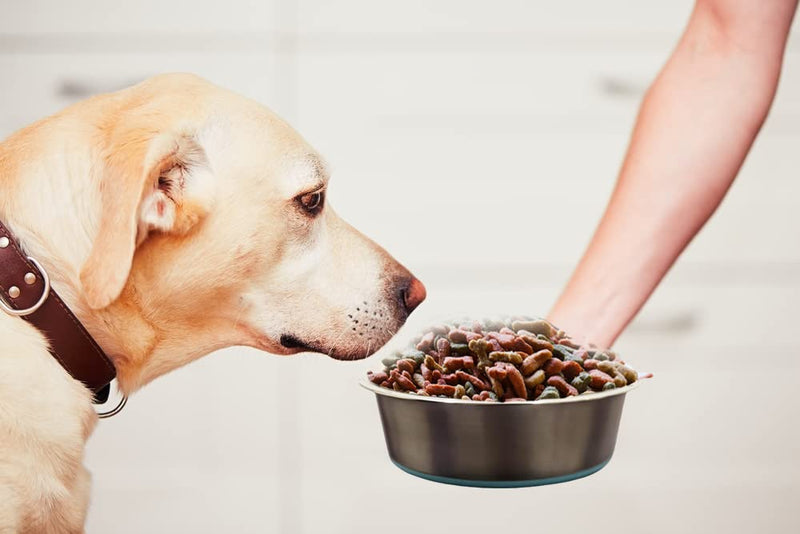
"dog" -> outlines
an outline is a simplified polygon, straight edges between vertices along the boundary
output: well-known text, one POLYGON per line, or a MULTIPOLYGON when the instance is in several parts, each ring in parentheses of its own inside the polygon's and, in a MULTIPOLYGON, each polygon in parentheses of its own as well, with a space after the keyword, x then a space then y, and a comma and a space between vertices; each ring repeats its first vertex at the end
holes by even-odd
MULTIPOLYGON (((19 131, 0 144, 0 219, 12 230, 27 254, 39 260, 59 294, 114 363, 120 390, 128 395, 153 379, 213 351, 241 344, 279 355, 310 351, 343 360, 364 359, 386 343, 425 297, 425 286, 385 251, 339 218, 325 200, 329 174, 326 163, 289 125, 261 105, 190 74, 166 74, 115 93, 93 97, 19 131)), ((0 533, 82 533, 90 494, 90 475, 82 464, 85 444, 97 421, 90 391, 66 372, 49 352, 46 337, 26 321, 0 312, 0 533)))

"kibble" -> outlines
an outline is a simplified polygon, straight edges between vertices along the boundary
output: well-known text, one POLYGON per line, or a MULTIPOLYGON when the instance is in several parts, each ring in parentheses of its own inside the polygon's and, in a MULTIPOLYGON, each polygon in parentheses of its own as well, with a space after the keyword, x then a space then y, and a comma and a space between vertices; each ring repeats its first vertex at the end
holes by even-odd
POLYGON ((436 325, 417 338, 410 348, 382 359, 383 371, 368 371, 367 377, 373 384, 408 394, 483 402, 516 402, 563 398, 612 390, 634 383, 639 379, 638 373, 620 359, 615 352, 578 344, 544 319, 505 322, 491 321, 436 325))

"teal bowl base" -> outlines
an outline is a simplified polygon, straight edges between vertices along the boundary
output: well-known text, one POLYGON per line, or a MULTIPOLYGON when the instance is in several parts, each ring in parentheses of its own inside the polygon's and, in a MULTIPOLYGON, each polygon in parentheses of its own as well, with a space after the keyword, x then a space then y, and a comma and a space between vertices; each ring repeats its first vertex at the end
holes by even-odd
POLYGON ((446 484, 469 487, 490 488, 517 488, 538 486, 562 483, 586 477, 595 473, 607 465, 610 459, 590 468, 566 475, 538 479, 526 480, 482 480, 464 479, 433 475, 415 470, 407 467, 393 460, 392 461, 398 468, 407 473, 414 476, 431 481, 446 484))

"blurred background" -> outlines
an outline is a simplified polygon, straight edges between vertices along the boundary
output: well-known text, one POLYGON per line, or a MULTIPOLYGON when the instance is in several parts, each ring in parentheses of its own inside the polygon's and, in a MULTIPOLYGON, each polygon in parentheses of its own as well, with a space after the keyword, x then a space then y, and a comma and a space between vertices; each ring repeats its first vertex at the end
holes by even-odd
MULTIPOLYGON (((532 1, 412 0, 397 2, 309 0, 203 1, 0 0, 0 136, 93 94, 119 89, 156 73, 188 70, 264 103, 291 122, 332 164, 331 201, 341 215, 390 250, 426 283, 430 298, 411 319, 406 333, 443 314, 546 313, 588 241, 614 183, 641 97, 679 36, 693 4, 687 0, 532 1)), ((155 382, 134 396, 122 415, 98 425, 85 459, 95 478, 88 533, 194 532, 367 533, 523 530, 567 533, 792 531, 800 489, 796 388, 800 291, 800 39, 796 30, 789 44, 783 78, 772 113, 729 197, 617 345, 628 361, 657 377, 628 397, 614 460, 595 476, 562 485, 519 490, 479 490, 438 485, 403 474, 388 461, 374 399, 356 383, 379 359, 345 364, 310 355, 282 358, 240 348, 219 352, 155 382)))

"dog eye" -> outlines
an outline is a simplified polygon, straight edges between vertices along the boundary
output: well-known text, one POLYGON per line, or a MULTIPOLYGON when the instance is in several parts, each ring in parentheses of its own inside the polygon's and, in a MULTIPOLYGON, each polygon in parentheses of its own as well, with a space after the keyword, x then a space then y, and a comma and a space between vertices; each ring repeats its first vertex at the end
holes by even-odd
POLYGON ((324 204, 325 194, 324 190, 319 190, 299 196, 299 201, 304 209, 310 213, 315 213, 321 210, 324 204))

